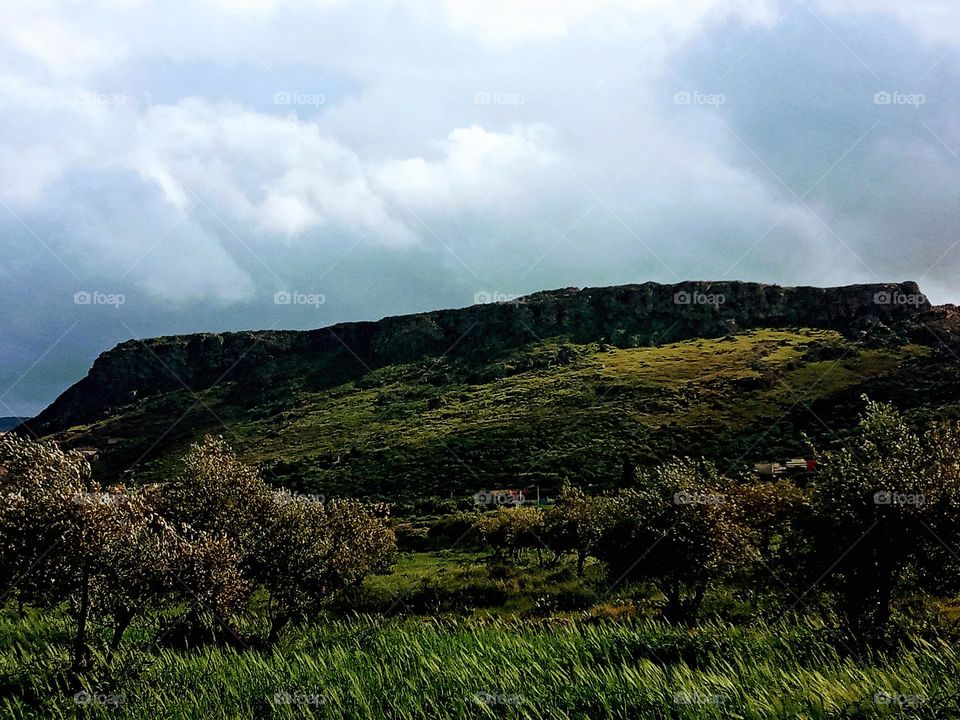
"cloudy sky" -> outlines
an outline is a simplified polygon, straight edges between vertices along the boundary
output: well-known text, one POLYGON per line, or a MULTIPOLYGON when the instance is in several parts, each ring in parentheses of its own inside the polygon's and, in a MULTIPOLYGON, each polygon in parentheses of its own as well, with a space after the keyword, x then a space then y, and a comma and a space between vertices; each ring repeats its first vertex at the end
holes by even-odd
POLYGON ((128 338, 231 328, 302 328, 446 307, 549 288, 692 279, 734 279, 824 285, 916 279, 934 302, 960 301, 955 279, 960 261, 960 5, 953 0, 304 0, 3 0, 0 20, 0 414, 33 415, 84 374, 97 354, 128 338))

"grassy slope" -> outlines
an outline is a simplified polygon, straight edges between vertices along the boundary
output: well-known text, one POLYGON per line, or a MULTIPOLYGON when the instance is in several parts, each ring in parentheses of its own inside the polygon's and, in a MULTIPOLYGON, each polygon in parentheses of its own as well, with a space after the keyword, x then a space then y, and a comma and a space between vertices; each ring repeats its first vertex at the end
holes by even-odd
MULTIPOLYGON (((225 434, 247 459, 264 463, 281 483, 323 494, 367 494, 387 497, 461 494, 501 484, 555 484, 567 476, 586 484, 618 478, 624 455, 641 464, 676 453, 700 453, 748 462, 771 452, 798 452, 797 421, 811 421, 805 408, 895 374, 904 364, 922 357, 929 349, 911 345, 894 349, 865 349, 828 330, 757 330, 729 338, 684 341, 660 347, 626 348, 548 341, 529 346, 490 363, 466 365, 441 359, 384 368, 353 382, 319 390, 312 387, 309 371, 284 373, 289 380, 257 392, 226 385, 199 397, 183 391, 150 397, 101 422, 66 432, 71 444, 104 447, 102 470, 113 474, 147 454, 146 478, 172 471, 173 458, 203 431, 225 434)), ((818 423, 807 422, 815 434, 825 431, 818 423)))

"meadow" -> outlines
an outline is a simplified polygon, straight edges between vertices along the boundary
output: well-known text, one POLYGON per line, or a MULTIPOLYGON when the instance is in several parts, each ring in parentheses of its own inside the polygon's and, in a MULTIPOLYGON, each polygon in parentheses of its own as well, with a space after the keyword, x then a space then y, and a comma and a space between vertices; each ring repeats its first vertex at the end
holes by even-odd
MULTIPOLYGON (((3 715, 15 718, 224 718, 691 718, 947 718, 960 716, 960 650, 947 630, 915 632, 883 651, 853 649, 846 634, 811 613, 796 614, 780 621, 759 619, 724 591, 711 597, 704 619, 692 627, 665 622, 656 617, 657 593, 639 584, 605 595, 601 569, 591 561, 583 579, 575 578, 570 562, 557 569, 543 569, 532 559, 504 567, 482 552, 463 551, 401 553, 391 571, 368 577, 362 587, 322 615, 291 628, 275 646, 204 644, 193 648, 178 646, 149 620, 131 629, 127 642, 105 671, 78 684, 69 675, 70 619, 61 614, 9 607, 0 614, 0 706, 3 715)), ((237 625, 245 637, 254 638, 262 622, 263 595, 256 597, 237 625)), ((103 630, 97 647, 104 646, 109 634, 103 630)), ((183 608, 172 608, 165 615, 175 617, 183 608)), ((107 666, 101 649, 95 662, 107 666)))
POLYGON ((386 619, 375 616, 321 619, 301 629, 270 650, 212 647, 184 650, 157 647, 147 636, 137 637, 115 662, 110 674, 76 691, 56 681, 67 657, 57 650, 64 629, 55 617, 34 615, 23 623, 7 610, 0 620, 0 683, 4 715, 19 718, 357 718, 793 718, 956 717, 958 713, 960 651, 948 641, 917 641, 890 654, 856 658, 847 655, 840 640, 815 621, 745 627, 711 620, 693 630, 650 619, 565 623, 413 617, 386 619))

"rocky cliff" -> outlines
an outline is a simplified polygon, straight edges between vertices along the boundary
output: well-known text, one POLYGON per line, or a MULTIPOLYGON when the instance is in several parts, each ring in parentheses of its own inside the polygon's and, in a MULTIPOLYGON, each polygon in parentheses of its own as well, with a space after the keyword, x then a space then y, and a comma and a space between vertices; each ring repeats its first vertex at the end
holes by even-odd
POLYGON ((752 328, 801 326, 837 330, 851 338, 892 342, 921 334, 929 324, 941 318, 912 282, 847 286, 835 288, 792 287, 740 282, 690 282, 671 285, 652 283, 601 288, 572 288, 536 293, 514 301, 386 318, 376 322, 346 323, 311 331, 273 331, 186 335, 125 342, 98 357, 87 376, 71 387, 28 425, 39 434, 49 434, 102 417, 115 407, 158 392, 185 389, 196 392, 229 380, 241 395, 245 386, 261 388, 293 373, 304 373, 315 387, 359 377, 375 368, 426 357, 486 358, 538 339, 564 337, 574 342, 604 341, 616 345, 649 345, 697 337, 717 337, 752 328))

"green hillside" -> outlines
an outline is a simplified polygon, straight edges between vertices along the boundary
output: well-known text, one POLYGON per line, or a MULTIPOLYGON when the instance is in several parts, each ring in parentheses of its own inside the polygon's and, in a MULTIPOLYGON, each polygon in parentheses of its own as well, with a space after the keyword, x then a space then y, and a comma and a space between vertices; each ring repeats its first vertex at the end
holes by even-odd
POLYGON ((304 492, 398 498, 463 496, 484 488, 506 485, 555 486, 568 477, 584 484, 615 484, 622 478, 624 465, 652 463, 669 454, 706 454, 735 466, 803 450, 801 430, 828 446, 855 411, 861 391, 883 395, 910 389, 898 378, 928 374, 932 348, 912 343, 868 348, 829 329, 761 329, 719 338, 690 340, 653 347, 615 347, 600 343, 576 344, 558 337, 520 347, 491 362, 442 358, 386 366, 330 388, 311 388, 307 371, 279 373, 289 380, 238 395, 236 382, 226 382, 206 392, 175 391, 156 393, 91 424, 76 426, 59 435, 72 446, 98 448, 97 471, 117 475, 132 466, 138 479, 159 480, 174 470, 179 453, 204 432, 224 434, 247 459, 262 463, 274 479, 304 492))

